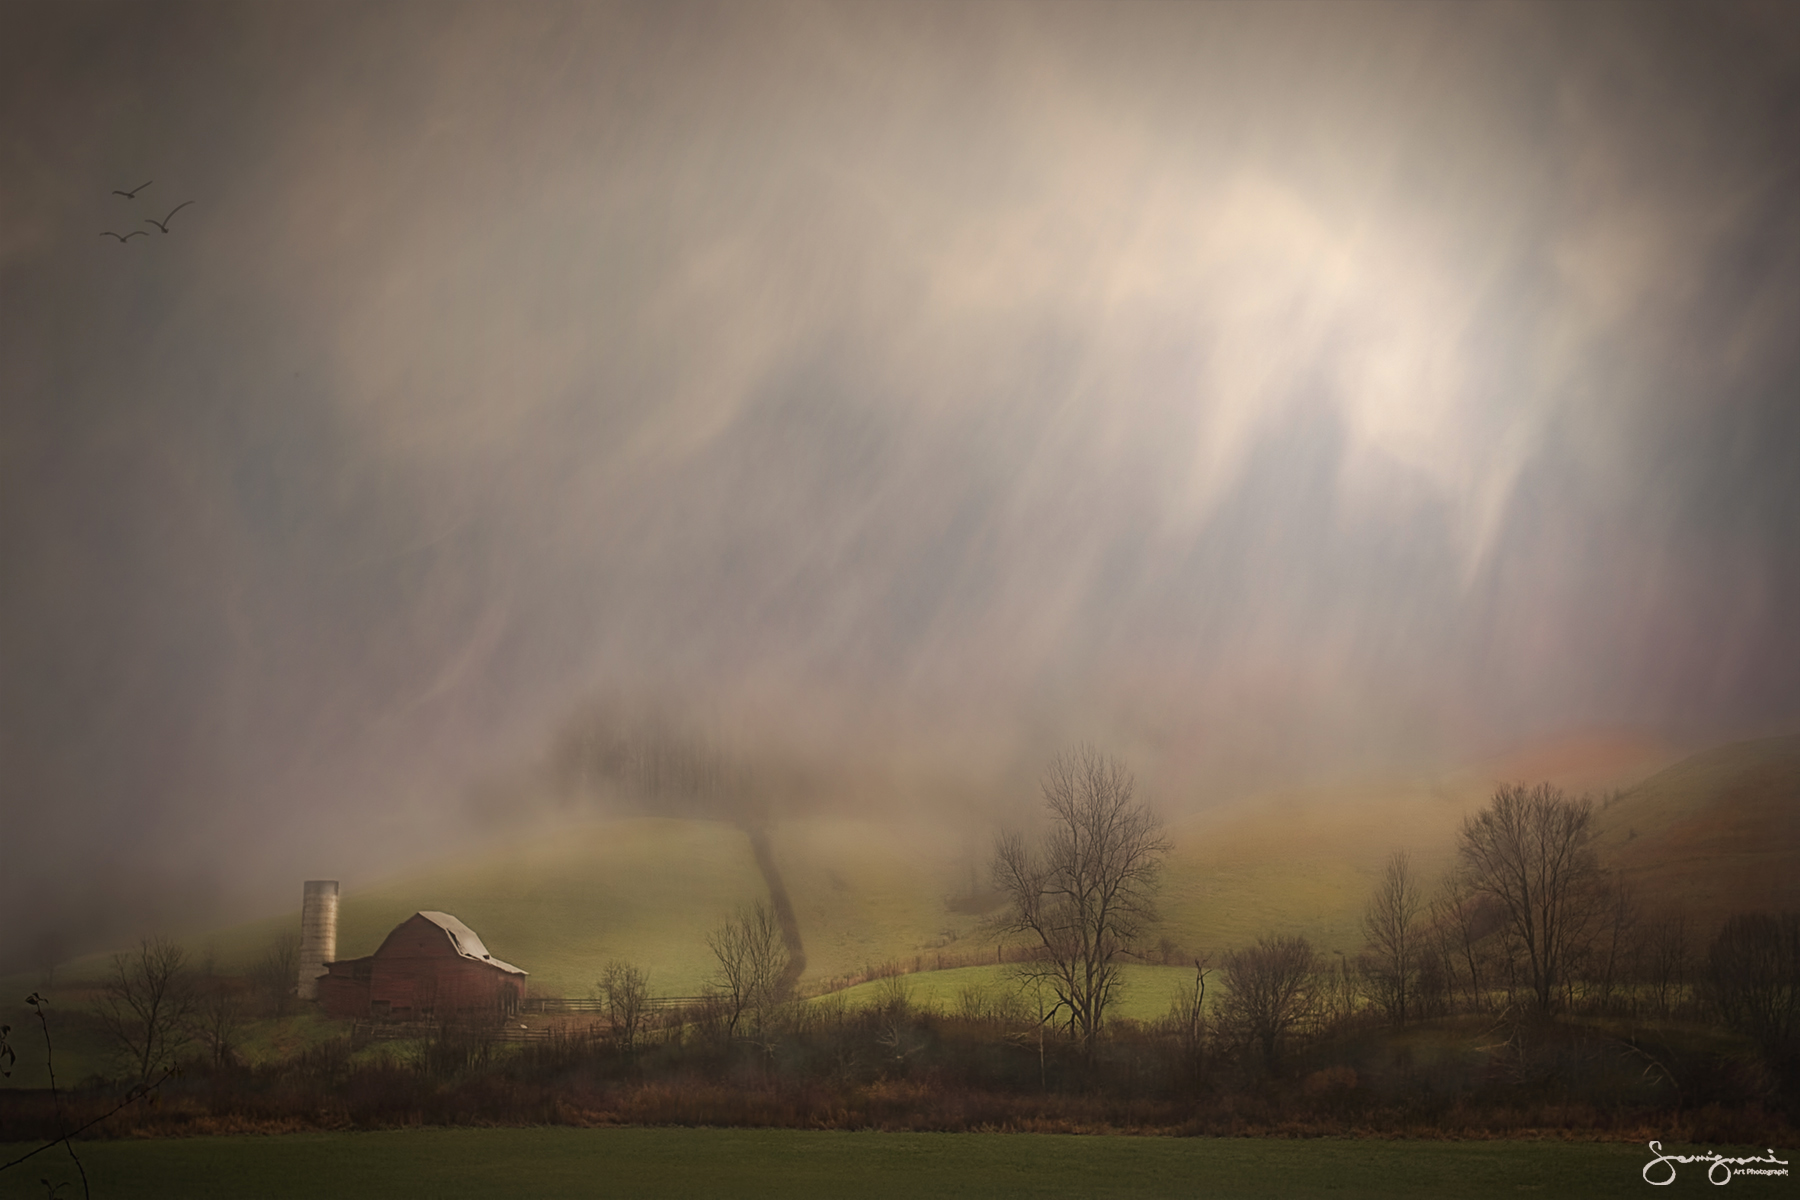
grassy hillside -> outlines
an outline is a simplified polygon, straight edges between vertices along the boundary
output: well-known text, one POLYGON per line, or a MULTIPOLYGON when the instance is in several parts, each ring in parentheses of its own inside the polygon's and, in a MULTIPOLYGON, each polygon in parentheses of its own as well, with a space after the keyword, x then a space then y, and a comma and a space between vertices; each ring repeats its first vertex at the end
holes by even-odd
MULTIPOLYGON (((393 925, 420 908, 452 912, 476 929, 492 952, 531 971, 534 987, 569 995, 587 995, 607 958, 620 957, 646 967, 658 993, 685 994, 699 990, 713 966, 704 938, 740 903, 767 895, 743 830, 717 822, 636 818, 600 822, 490 851, 344 895, 340 912, 339 956, 370 954, 393 925)), ((1161 903, 1166 922, 1158 934, 1189 954, 1216 954, 1268 932, 1305 933, 1325 950, 1359 948, 1358 920, 1372 881, 1391 849, 1405 846, 1428 877, 1447 865, 1461 816, 1484 799, 1489 784, 1473 778, 1449 784, 1364 783, 1266 797, 1175 825, 1161 903)), ((795 907, 812 981, 855 975, 891 962, 911 969, 987 957, 993 945, 977 903, 986 845, 919 825, 871 818, 813 817, 777 824, 770 831, 771 852, 795 907)), ((283 929, 297 928, 297 913, 189 940, 196 955, 212 954, 223 971, 242 969, 283 929)))
MULTIPOLYGON (((647 968, 655 991, 665 994, 697 993, 712 962, 704 938, 740 903, 765 894, 744 832, 719 822, 632 817, 569 828, 447 862, 370 887, 347 890, 340 902, 338 956, 348 958, 371 954, 394 926, 418 910, 448 911, 476 930, 492 954, 529 970, 534 988, 572 996, 588 996, 607 959, 620 958, 647 968)), ((224 974, 246 970, 280 932, 299 929, 298 907, 292 913, 184 939, 197 958, 212 957, 224 974)))
POLYGON ((1450 863, 1456 830, 1466 812, 1479 804, 1486 788, 1463 784, 1453 786, 1398 782, 1334 787, 1262 798, 1234 809, 1190 820, 1170 830, 1175 847, 1166 872, 1162 902, 1166 936, 1191 953, 1213 955, 1271 933, 1307 935, 1322 951, 1361 949, 1360 916, 1376 877, 1392 851, 1406 848, 1422 878, 1433 879, 1450 863))
POLYGON ((920 827, 876 820, 822 817, 777 825, 771 832, 772 853, 792 899, 807 954, 809 980, 849 975, 893 961, 912 969, 916 958, 924 966, 939 949, 954 954, 980 954, 982 922, 978 914, 954 912, 949 899, 966 886, 965 849, 920 827))
MULTIPOLYGON (((1016 986, 1008 973, 1010 968, 998 966, 975 966, 936 971, 860 984, 833 995, 841 995, 851 1008, 878 1006, 887 1002, 894 987, 902 988, 910 1006, 955 1015, 961 1011, 965 997, 994 1000, 1016 986)), ((1167 1015, 1177 994, 1190 994, 1196 977, 1193 968, 1130 964, 1124 967, 1111 1014, 1143 1022, 1154 1021, 1167 1015)), ((1216 974, 1208 980, 1208 1005, 1219 995, 1216 974)))
MULTIPOLYGON (((350 889, 341 902, 339 957, 370 954, 393 926, 420 908, 449 911, 473 926, 496 955, 528 969, 538 990, 587 996, 609 957, 644 966, 659 994, 699 991, 714 966, 705 939, 739 903, 767 895, 743 830, 721 822, 651 818, 601 820, 491 848, 371 887, 350 889)), ((1186 954, 1216 955, 1267 933, 1306 933, 1323 952, 1360 950, 1360 911, 1387 854, 1404 847, 1428 883, 1451 863, 1460 821, 1487 800, 1496 779, 1551 778, 1579 787, 1623 782, 1656 752, 1616 740, 1563 743, 1551 752, 1495 761, 1437 780, 1356 781, 1259 797, 1174 824, 1162 897, 1163 937, 1186 954)), ((808 958, 807 979, 817 982, 893 962, 907 968, 992 959, 978 903, 986 837, 895 820, 815 816, 778 823, 770 832, 771 850, 794 905, 808 958)), ((1800 737, 1723 746, 1677 763, 1619 794, 1601 814, 1603 852, 1652 898, 1678 897, 1689 910, 1710 917, 1740 908, 1800 905, 1800 737)), ((245 970, 280 931, 298 928, 298 912, 186 939, 192 952, 228 974, 245 970)), ((102 958, 58 970, 61 981, 99 974, 102 958)))
POLYGON ((1735 911, 1800 908, 1800 735, 1730 744, 1687 758, 1624 792, 1599 815, 1602 854, 1635 888, 1648 908, 1682 912, 1701 929, 1709 929, 1735 911))
POLYGON ((1163 889, 1164 934, 1190 952, 1216 955, 1269 933, 1304 934, 1323 952, 1357 953, 1364 944, 1360 924, 1364 905, 1390 853, 1404 848, 1418 877, 1430 888, 1453 863, 1458 833, 1465 817, 1486 804, 1498 782, 1550 780, 1573 794, 1602 792, 1638 781, 1671 757, 1665 747, 1612 733, 1563 737, 1433 778, 1355 779, 1260 796, 1181 823, 1170 830, 1174 846, 1163 889))

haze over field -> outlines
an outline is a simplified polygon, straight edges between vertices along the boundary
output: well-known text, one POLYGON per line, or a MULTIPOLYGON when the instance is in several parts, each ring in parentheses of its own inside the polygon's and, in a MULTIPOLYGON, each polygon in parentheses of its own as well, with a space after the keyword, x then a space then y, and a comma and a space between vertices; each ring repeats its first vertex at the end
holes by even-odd
POLYGON ((57 956, 209 911, 288 907, 304 876, 364 878, 536 820, 596 712, 620 728, 683 728, 783 799, 817 807, 1018 813, 1047 750, 1084 736, 1126 756, 1171 815, 1322 774, 1448 768, 1590 728, 1683 748, 1800 726, 1800 22, 1790 7, 1222 5, 10 5, 0 9, 0 445, 0 967, 57 956))

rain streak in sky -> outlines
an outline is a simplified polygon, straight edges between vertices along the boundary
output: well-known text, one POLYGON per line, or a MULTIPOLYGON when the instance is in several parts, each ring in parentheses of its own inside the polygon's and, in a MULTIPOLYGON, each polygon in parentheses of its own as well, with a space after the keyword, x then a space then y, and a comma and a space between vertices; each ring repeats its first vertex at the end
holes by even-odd
POLYGON ((1044 4, 11 4, 0 13, 0 895, 0 964, 87 947, 129 926, 227 903, 279 910, 306 875, 371 875, 398 854, 487 834, 584 706, 670 711, 738 751, 856 776, 1028 781, 1046 747, 1085 737, 1128 754, 1168 810, 1190 809, 1313 772, 1461 761, 1574 729, 1624 729, 1687 744, 1794 729, 1800 705, 1800 20, 1791 6, 1044 4))

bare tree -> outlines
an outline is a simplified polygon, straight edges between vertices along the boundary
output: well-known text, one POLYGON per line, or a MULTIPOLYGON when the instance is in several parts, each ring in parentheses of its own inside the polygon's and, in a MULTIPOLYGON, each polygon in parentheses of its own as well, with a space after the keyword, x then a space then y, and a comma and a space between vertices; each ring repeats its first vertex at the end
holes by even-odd
POLYGON ((1686 917, 1678 914, 1660 919, 1650 926, 1645 937, 1645 974, 1657 1015, 1665 1018, 1669 1016, 1686 984, 1689 966, 1689 954, 1686 917))
POLYGON ((760 1037, 772 1009, 787 999, 789 958, 778 919, 772 908, 761 901, 740 908, 734 918, 708 936, 708 944, 719 964, 713 981, 722 999, 728 1036, 738 1035, 740 1022, 748 1015, 754 1032, 760 1037))
POLYGON ((1747 913, 1728 918, 1709 949, 1709 964, 1715 999, 1726 1024, 1754 1040, 1772 1063, 1779 1063, 1795 1053, 1800 1037, 1800 913, 1787 912, 1779 914, 1747 913))
POLYGON ((1304 936, 1262 937, 1254 946, 1227 954, 1223 964, 1227 993, 1220 1005, 1221 1018, 1240 1039, 1260 1045, 1266 1065, 1274 1066, 1282 1041, 1312 1019, 1318 968, 1316 952, 1304 936))
POLYGON ((1480 943, 1499 925, 1496 907, 1490 899, 1476 892, 1465 869, 1457 867, 1446 874, 1431 904, 1431 916, 1439 953, 1445 965, 1447 979, 1453 983, 1460 977, 1465 978, 1467 1005, 1472 1012, 1487 1007, 1486 988, 1492 984, 1491 972, 1483 972, 1487 957, 1480 943))
POLYGON ((296 998, 296 982, 298 975, 300 938, 297 932, 285 931, 276 937, 252 969, 251 977, 256 986, 267 996, 276 1016, 281 1017, 288 1015, 296 998))
POLYGON ((1410 1010, 1417 1019, 1447 1015, 1451 1011, 1453 964, 1441 951, 1441 945, 1427 928, 1421 941, 1422 950, 1418 960, 1418 970, 1409 999, 1410 1010))
POLYGON ((1341 951, 1334 950, 1335 965, 1321 957, 1319 961, 1324 978, 1316 989, 1317 1004, 1315 1008, 1322 1021, 1327 1024, 1345 1023, 1353 1019, 1362 1006, 1362 1001, 1368 989, 1363 986, 1363 980, 1372 976, 1371 966, 1366 957, 1353 961, 1341 951))
POLYGON ((1211 970, 1200 958, 1193 961, 1195 972, 1192 987, 1183 986, 1172 993, 1169 1012, 1163 1023, 1174 1033, 1189 1066, 1198 1069, 1204 1054, 1206 1027, 1206 979, 1211 970))
POLYGON ((1592 988, 1590 1000, 1602 1012, 1612 1011, 1617 1004, 1629 1006, 1633 1003, 1627 977, 1633 974, 1631 969, 1638 942, 1639 909, 1632 889, 1622 881, 1611 881, 1599 890, 1597 921, 1588 951, 1589 965, 1587 976, 1592 988))
POLYGON ((228 1067, 237 1061, 237 1048, 244 1021, 246 1006, 241 981, 218 976, 209 972, 194 989, 194 1014, 191 1025, 194 1034, 205 1049, 209 1061, 213 1067, 228 1067))
POLYGON ((1602 875, 1593 852, 1592 802, 1585 798, 1573 802, 1552 785, 1502 785, 1487 807, 1464 822, 1459 848, 1472 890, 1499 903, 1518 955, 1518 964, 1541 1012, 1553 1009, 1575 960, 1586 944, 1589 932, 1600 912, 1602 875))
POLYGON ((1424 897, 1405 850, 1396 850, 1391 856, 1364 913, 1363 926, 1368 942, 1368 971, 1377 999, 1395 1024, 1404 1025, 1409 1017, 1409 1004, 1412 1000, 1426 950, 1421 916, 1425 909, 1424 897))
POLYGON ((189 1027, 197 1005, 184 950, 174 943, 161 937, 142 941, 136 953, 114 955, 110 975, 103 987, 97 1011, 103 1030, 139 1086, 146 1086, 155 1074, 173 1065, 189 1042, 189 1027))
POLYGON ((894 974, 884 978, 877 986, 877 995, 871 1011, 875 1021, 875 1045, 881 1049, 880 1058, 891 1067, 903 1067, 909 1057, 924 1047, 925 1043, 914 1027, 911 985, 905 974, 894 974))
POLYGON ((606 1003, 613 1036, 620 1048, 628 1052, 634 1048, 636 1039, 643 1027, 649 1011, 649 993, 646 973, 634 965, 614 960, 606 964, 598 987, 606 1003))
POLYGON ((997 922, 1005 932, 1027 935, 1040 955, 1015 968, 1024 981, 1048 986, 1072 1036, 1088 1047, 1099 1032, 1118 985, 1121 958, 1155 919, 1153 900, 1162 861, 1169 849, 1160 819, 1145 806, 1133 801, 1134 779, 1123 764, 1086 745, 1057 756, 1041 781, 1045 804, 1052 817, 1050 829, 1035 848, 1015 833, 1001 836, 990 865, 996 888, 1007 897, 1007 908, 997 922))

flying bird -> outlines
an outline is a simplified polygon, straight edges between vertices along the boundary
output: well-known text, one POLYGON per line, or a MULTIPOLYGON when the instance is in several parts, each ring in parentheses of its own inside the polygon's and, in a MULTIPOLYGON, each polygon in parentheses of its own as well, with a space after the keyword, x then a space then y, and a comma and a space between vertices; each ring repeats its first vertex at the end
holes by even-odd
POLYGON ((103 231, 98 236, 112 236, 119 240, 122 244, 128 241, 131 237, 140 236, 147 236, 147 232, 139 230, 123 235, 110 231, 103 231))
POLYGON ((179 205, 160 221, 153 218, 146 218, 146 223, 155 224, 164 234, 168 232, 167 224, 178 211, 195 202, 191 200, 179 205))
POLYGON ((135 199, 137 194, 149 186, 154 181, 147 181, 147 182, 130 191, 126 191, 114 189, 112 194, 122 196, 128 199, 135 199))

